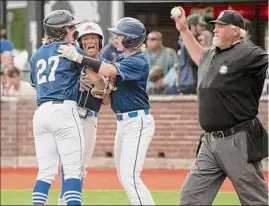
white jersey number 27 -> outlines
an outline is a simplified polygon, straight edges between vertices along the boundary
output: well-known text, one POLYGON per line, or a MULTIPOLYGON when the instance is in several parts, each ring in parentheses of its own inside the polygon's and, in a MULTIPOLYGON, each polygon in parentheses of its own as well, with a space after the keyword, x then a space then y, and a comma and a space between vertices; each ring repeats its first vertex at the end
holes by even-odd
POLYGON ((59 57, 57 56, 52 56, 48 58, 48 63, 46 60, 42 59, 38 60, 37 63, 37 68, 39 68, 37 74, 37 80, 39 85, 44 83, 48 81, 51 82, 51 81, 55 81, 55 70, 57 69, 59 62, 59 57), (44 74, 45 70, 46 70, 48 65, 52 65, 50 72, 48 76, 44 74))

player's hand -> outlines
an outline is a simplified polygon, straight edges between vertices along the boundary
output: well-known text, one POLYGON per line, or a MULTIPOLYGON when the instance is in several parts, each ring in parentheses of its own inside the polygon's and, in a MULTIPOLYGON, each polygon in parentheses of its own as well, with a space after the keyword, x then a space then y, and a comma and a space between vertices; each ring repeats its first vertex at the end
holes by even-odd
POLYGON ((80 77, 80 81, 78 82, 80 82, 80 86, 79 90, 82 92, 85 91, 89 91, 91 87, 92 88, 93 87, 93 83, 92 82, 85 73, 81 73, 80 77))
POLYGON ((105 89, 100 89, 96 87, 93 87, 91 90, 91 94, 95 97, 101 99, 103 99, 106 93, 105 89))
POLYGON ((66 58, 72 61, 77 61, 77 60, 80 55, 77 51, 77 49, 72 45, 61 45, 58 50, 58 53, 61 53, 57 56, 66 58))
POLYGON ((117 89, 116 84, 116 77, 109 77, 108 82, 108 89, 112 91, 115 91, 117 89))
POLYGON ((175 21, 176 25, 176 27, 179 32, 186 31, 188 27, 187 22, 185 11, 182 7, 178 6, 178 7, 181 11, 181 15, 179 16, 171 16, 171 18, 175 21))

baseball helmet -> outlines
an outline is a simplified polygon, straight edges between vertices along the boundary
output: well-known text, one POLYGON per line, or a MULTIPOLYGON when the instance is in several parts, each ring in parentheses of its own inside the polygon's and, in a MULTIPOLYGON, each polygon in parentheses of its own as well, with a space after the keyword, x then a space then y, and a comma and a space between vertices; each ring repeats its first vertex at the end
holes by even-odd
POLYGON ((86 34, 95 34, 99 35, 100 38, 99 47, 101 50, 104 46, 104 37, 103 32, 100 26, 97 24, 93 22, 85 22, 81 24, 80 24, 77 29, 76 31, 78 32, 77 35, 77 40, 81 48, 82 48, 81 41, 81 37, 86 34))
POLYGON ((108 30, 116 34, 124 35, 126 37, 122 40, 122 44, 125 48, 129 49, 130 48, 136 48, 140 46, 142 44, 146 37, 146 30, 144 24, 138 20, 134 18, 129 17, 125 17, 125 18, 120 19, 113 28, 109 28, 108 30))
POLYGON ((75 21, 73 16, 69 11, 65 10, 56 10, 51 12, 44 18, 43 23, 43 27, 47 36, 52 37, 54 37, 62 39, 66 36, 67 33, 64 27, 72 26, 77 24, 80 22, 75 21))

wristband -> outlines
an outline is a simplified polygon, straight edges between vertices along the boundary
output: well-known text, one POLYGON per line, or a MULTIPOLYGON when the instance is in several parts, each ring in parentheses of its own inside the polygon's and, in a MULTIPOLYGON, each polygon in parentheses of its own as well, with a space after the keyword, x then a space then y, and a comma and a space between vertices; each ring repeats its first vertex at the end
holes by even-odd
POLYGON ((97 60, 83 56, 82 60, 81 65, 85 66, 96 73, 98 73, 102 63, 102 61, 97 60))

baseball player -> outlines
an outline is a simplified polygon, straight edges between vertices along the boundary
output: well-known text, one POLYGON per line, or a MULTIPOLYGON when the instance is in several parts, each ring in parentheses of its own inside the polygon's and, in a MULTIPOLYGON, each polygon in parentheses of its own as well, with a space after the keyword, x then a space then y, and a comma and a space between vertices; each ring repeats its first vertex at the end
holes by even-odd
MULTIPOLYGON (((93 152, 96 140, 97 123, 97 119, 100 108, 103 102, 101 97, 104 97, 105 91, 97 97, 95 97, 94 90, 95 89, 91 89, 93 83, 97 84, 101 82, 101 85, 103 85, 103 91, 105 88, 105 84, 104 79, 102 76, 95 73, 89 73, 90 81, 86 81, 88 76, 83 73, 80 80, 82 84, 80 90, 78 97, 78 111, 81 121, 84 133, 85 141, 85 150, 83 159, 82 172, 82 181, 86 174, 87 162, 91 156, 93 152)), ((104 37, 103 32, 99 25, 93 22, 84 22, 77 27, 78 36, 77 37, 77 41, 81 49, 83 49, 88 56, 94 59, 99 59, 100 51, 104 45, 104 37)), ((64 185, 64 174, 62 171, 62 188, 59 200, 57 205, 66 205, 66 202, 63 195, 64 195, 65 186, 64 185)))
POLYGON ((112 76, 117 75, 117 79, 116 84, 117 90, 111 93, 111 104, 112 110, 116 113, 117 121, 117 128, 114 148, 116 168, 119 179, 125 190, 132 205, 153 205, 155 204, 149 191, 141 179, 140 176, 146 156, 147 151, 155 131, 155 122, 149 111, 150 106, 146 92, 146 87, 149 71, 149 64, 139 49, 146 37, 146 30, 143 24, 137 19, 127 17, 119 20, 114 27, 109 29, 115 36, 114 40, 117 50, 124 52, 119 57, 115 64, 112 64, 86 57, 81 55, 71 46, 62 46, 59 52, 65 57, 71 60, 75 61, 92 69, 92 71, 105 76, 112 76))
MULTIPOLYGON (((51 184, 58 172, 59 156, 63 166, 66 187, 65 198, 68 205, 81 205, 81 172, 84 149, 84 137, 83 130, 77 109, 78 81, 81 71, 81 66, 64 58, 60 58, 57 51, 60 45, 75 42, 74 36, 77 24, 70 12, 65 10, 55 10, 47 15, 43 21, 43 25, 45 32, 45 36, 42 41, 43 45, 34 53, 30 60, 31 71, 30 72, 30 84, 35 87, 37 92, 37 103, 38 107, 33 116, 33 131, 35 143, 36 153, 39 170, 33 191, 32 200, 33 205, 42 205, 46 204, 48 194, 51 184)), ((78 52, 83 53, 79 48, 74 47, 78 52)))

